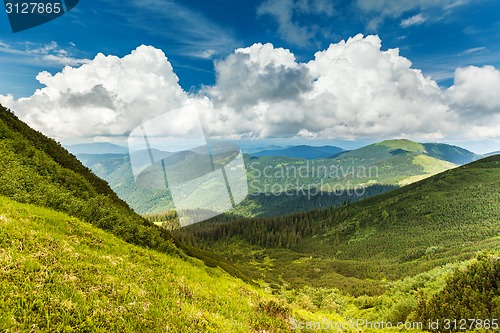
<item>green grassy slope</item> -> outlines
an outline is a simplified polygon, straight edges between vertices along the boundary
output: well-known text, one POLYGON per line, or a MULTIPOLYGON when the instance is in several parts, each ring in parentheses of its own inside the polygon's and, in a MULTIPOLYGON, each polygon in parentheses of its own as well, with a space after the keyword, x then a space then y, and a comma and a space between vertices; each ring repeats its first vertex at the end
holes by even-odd
MULTIPOLYGON (((497 257, 481 257, 469 265, 465 262, 438 267, 442 264, 470 258, 483 249, 499 249, 499 185, 500 156, 492 157, 392 192, 338 209, 319 210, 270 219, 255 219, 226 223, 213 221, 188 228, 177 234, 182 249, 203 258, 213 269, 184 254, 173 245, 170 234, 137 215, 111 191, 109 187, 53 141, 30 129, 7 111, 0 108, 0 300, 0 331, 11 332, 39 331, 82 332, 291 332, 298 321, 348 323, 353 317, 374 320, 431 320, 452 314, 458 316, 475 315, 481 311, 486 316, 497 315, 500 293, 497 282, 500 268, 497 257), (277 294, 273 296, 228 275, 227 271, 263 282, 277 294), (442 302, 450 302, 450 295, 466 299, 448 312, 443 311, 442 302), (379 296, 352 297, 332 288, 336 286, 355 295, 366 293, 379 296), (424 273, 395 282, 386 281, 425 271, 424 273), (475 281, 471 294, 462 286, 470 281, 475 281), (482 286, 492 286, 487 293, 482 286)), ((359 327, 345 332, 383 332, 359 327)))
POLYGON ((76 156, 82 163, 90 168, 100 177, 108 182, 117 195, 128 203, 137 212, 142 214, 163 212, 173 208, 173 204, 170 193, 164 190, 143 188, 136 185, 132 171, 130 161, 128 154, 82 154, 76 156))
POLYGON ((220 269, 209 268, 194 259, 182 259, 125 243, 112 235, 68 215, 44 208, 17 203, 0 195, 0 331, 5 332, 119 332, 289 332, 289 318, 303 319, 316 317, 310 313, 296 310, 230 276, 220 269))
MULTIPOLYGON (((355 164, 377 167, 377 173, 376 182, 386 184, 406 185, 429 177, 443 171, 448 170, 457 166, 457 164, 452 163, 436 154, 429 154, 425 145, 404 139, 388 140, 361 148, 347 153, 337 158, 338 163, 345 163, 345 161, 350 161, 355 164)), ((446 156, 452 159, 460 160, 453 149, 446 156)), ((441 147, 441 151, 445 151, 454 146, 444 145, 435 145, 441 147)))
POLYGON ((425 180, 407 186, 339 209, 320 210, 272 219, 257 219, 226 223, 203 223, 180 230, 175 235, 188 243, 216 251, 227 259, 232 260, 241 270, 255 278, 277 283, 286 282, 296 286, 311 284, 318 286, 338 287, 357 294, 381 292, 384 279, 393 280, 420 273, 442 264, 466 259, 474 256, 476 252, 487 249, 500 250, 500 156, 493 156, 437 175, 425 180))
POLYGON ((379 143, 376 143, 375 146, 382 146, 387 147, 393 150, 398 149, 406 150, 406 151, 419 153, 423 153, 425 150, 424 145, 405 139, 397 139, 393 140, 386 140, 379 143))
POLYGON ((125 202, 118 198, 106 182, 99 178, 56 142, 33 130, 16 118, 14 114, 0 106, 0 171, 0 194, 11 198, 19 202, 30 203, 54 209, 79 218, 111 232, 129 242, 168 252, 176 251, 169 233, 144 219, 131 210, 125 202))
MULTIPOLYGON (((469 270, 463 270, 468 263, 449 265, 388 285, 387 292, 380 296, 355 298, 343 295, 337 290, 320 288, 284 289, 274 296, 249 286, 220 269, 208 268, 195 259, 183 259, 128 244, 114 236, 68 215, 44 208, 18 203, 0 195, 0 332, 151 332, 307 332, 311 330, 292 330, 300 322, 322 322, 345 323, 362 318, 375 322, 409 320, 435 318, 435 308, 439 299, 447 296, 450 289, 459 300, 469 296, 469 307, 463 301, 457 309, 476 316, 485 307, 475 299, 483 299, 494 305, 500 294, 497 287, 484 294, 481 283, 474 285, 474 294, 463 295, 464 288, 456 288, 457 273, 461 279, 469 271, 474 281, 489 281, 489 285, 495 284, 499 271, 498 261, 486 273, 476 270, 474 260, 469 270), (419 306, 419 302, 429 302, 425 307, 419 306)), ((398 330, 369 330, 360 325, 342 332, 397 332, 398 330)), ((499 306, 492 308, 493 315, 499 311, 499 306)), ((487 256, 482 262, 493 263, 487 256)), ((331 332, 327 329, 316 332, 331 332)))
MULTIPOLYGON (((273 296, 230 276, 222 270, 207 267, 198 260, 167 255, 126 243, 114 236, 68 215, 45 208, 15 202, 0 195, 0 332, 145 332, 307 332, 311 329, 295 329, 299 323, 343 323, 347 325, 361 318, 375 322, 390 321, 394 323, 417 318, 435 318, 432 309, 438 297, 446 296, 443 290, 454 290, 453 281, 446 283, 451 274, 462 274, 468 262, 449 265, 389 285, 387 292, 380 296, 355 298, 344 295, 337 290, 321 288, 283 289, 273 296), (419 306, 419 302, 429 302, 425 307, 419 306)), ((473 270, 473 278, 478 281, 492 279, 499 275, 498 264, 494 270, 484 272, 473 270)), ((347 326, 342 332, 395 332, 399 330, 369 329, 360 324, 351 328, 347 326)), ((493 303, 500 292, 496 289, 481 298, 493 303)), ((462 304, 456 311, 474 311, 481 306, 468 309, 462 304)), ((329 327, 315 332, 332 332, 329 327)), ((422 332, 419 330, 404 330, 408 332, 422 332)))

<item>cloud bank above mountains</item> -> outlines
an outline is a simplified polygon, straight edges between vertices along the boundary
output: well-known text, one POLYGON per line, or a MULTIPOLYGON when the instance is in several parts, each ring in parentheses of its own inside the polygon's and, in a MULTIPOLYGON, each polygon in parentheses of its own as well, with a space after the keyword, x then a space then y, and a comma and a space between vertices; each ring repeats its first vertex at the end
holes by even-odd
POLYGON ((306 63, 299 63, 290 51, 270 44, 257 44, 236 50, 226 58, 215 63, 216 81, 213 86, 206 86, 196 93, 185 92, 178 83, 178 78, 163 51, 150 46, 141 46, 123 58, 99 54, 90 62, 79 67, 66 67, 54 76, 44 71, 36 77, 45 87, 26 98, 15 99, 11 96, 0 95, 0 103, 14 110, 19 117, 47 135, 58 138, 90 138, 98 136, 125 136, 142 122, 169 111, 193 103, 198 107, 207 135, 236 138, 261 137, 289 137, 351 139, 391 137, 403 137, 433 140, 457 137, 471 139, 500 139, 500 71, 492 66, 457 68, 453 87, 443 89, 419 70, 412 68, 411 61, 399 55, 398 49, 383 50, 379 36, 358 36, 331 45, 325 50, 317 52, 312 60, 306 63))

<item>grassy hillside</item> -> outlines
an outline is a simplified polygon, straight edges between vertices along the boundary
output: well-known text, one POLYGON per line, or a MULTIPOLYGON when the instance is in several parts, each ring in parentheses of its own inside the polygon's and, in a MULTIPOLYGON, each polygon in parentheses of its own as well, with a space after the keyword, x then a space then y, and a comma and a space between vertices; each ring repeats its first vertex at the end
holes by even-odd
POLYGON ((268 193, 279 187, 299 188, 302 186, 319 188, 325 191, 330 191, 335 188, 355 188, 374 184, 393 185, 405 185, 428 177, 457 166, 453 161, 467 163, 480 157, 461 148, 442 144, 422 144, 402 139, 400 140, 388 140, 343 153, 334 158, 309 161, 273 156, 248 158, 247 164, 250 188, 251 193, 268 193))
MULTIPOLYGON (((286 305, 282 302, 229 276, 220 269, 209 268, 194 259, 186 260, 127 244, 114 236, 68 215, 31 205, 21 204, 0 196, 0 331, 5 332, 49 331, 54 332, 223 332, 290 332, 289 318, 300 320, 317 318, 310 313, 286 305)), ((330 315, 331 319, 340 318, 330 315)))
POLYGON ((375 146, 383 146, 389 148, 393 150, 399 149, 404 150, 409 152, 422 153, 425 151, 424 145, 405 139, 397 139, 393 140, 388 140, 380 142, 381 143, 376 143, 375 146))
MULTIPOLYGON (((0 196, 0 313, 0 332, 72 332, 215 332, 304 332, 310 330, 292 330, 302 322, 350 323, 360 319, 376 322, 385 321, 394 322, 418 319, 423 322, 436 318, 441 313, 431 311, 439 298, 448 297, 447 289, 459 293, 455 286, 470 273, 476 281, 489 281, 500 273, 498 262, 484 271, 477 270, 478 263, 492 263, 487 256, 477 261, 447 265, 419 275, 390 284, 383 295, 374 297, 363 296, 356 298, 346 295, 335 289, 305 287, 300 289, 282 288, 273 296, 233 278, 219 268, 210 268, 195 259, 175 257, 128 244, 112 235, 68 215, 44 208, 18 203, 0 196)), ((374 330, 359 324, 342 332, 394 332, 398 330, 374 330)), ((469 310, 465 304, 455 308, 460 314, 482 308, 480 303, 471 301, 478 306, 469 310)), ((500 294, 498 289, 493 289, 483 298, 490 303, 500 294)), ((473 297, 483 297, 480 290, 473 297)), ((331 332, 328 328, 317 332, 331 332)), ((421 332, 407 329, 406 332, 421 332)))
POLYGON ((232 260, 239 269, 255 278, 277 284, 288 283, 295 286, 312 285, 319 287, 337 287, 355 294, 382 293, 385 279, 394 280, 420 273, 440 265, 473 257, 479 250, 500 250, 500 156, 494 156, 437 175, 402 188, 337 209, 320 210, 271 219, 253 219, 227 223, 206 222, 180 230, 175 235, 187 243, 215 251, 228 260, 232 260))
POLYGON ((446 170, 456 167, 456 165, 452 163, 437 159, 433 157, 423 154, 414 157, 412 163, 421 167, 422 167, 425 173, 418 175, 410 176, 400 181, 399 180, 399 185, 407 185, 429 177, 437 174, 446 170))
POLYGON ((0 171, 0 195, 6 196, 23 203, 29 203, 51 208, 79 218, 96 226, 109 231, 129 242, 167 252, 175 252, 176 250, 169 233, 144 219, 131 210, 125 202, 118 198, 106 182, 95 175, 72 155, 56 142, 33 130, 16 118, 14 114, 0 106, 0 171))
MULTIPOLYGON (((11 332, 118 332, 302 332, 329 324, 342 324, 345 332, 394 332, 402 329, 371 329, 358 321, 430 321, 451 317, 477 317, 483 321, 500 313, 499 263, 497 255, 482 254, 476 259, 468 260, 484 249, 500 250, 500 196, 498 190, 500 155, 443 173, 422 182, 353 204, 348 202, 340 209, 324 209, 268 219, 214 220, 177 231, 179 249, 175 247, 169 233, 154 225, 155 217, 141 218, 113 193, 107 184, 98 178, 55 142, 32 130, 6 110, 0 109, 0 313, 0 331, 11 332), (228 272, 245 280, 254 279, 251 286, 231 276, 228 272), (463 300, 451 307, 443 307, 455 299, 463 300), (204 262, 188 257, 185 253, 202 258, 204 262), (256 283, 266 287, 265 291, 254 287, 256 283)), ((428 172, 435 171, 432 157, 400 148, 388 152, 397 157, 408 155, 428 172)), ((163 217, 168 220, 176 216, 170 212, 163 217)), ((422 330, 404 328, 405 332, 418 332, 422 330)), ((99 163, 104 160, 91 156, 99 163)))
MULTIPOLYGON (((209 268, 194 259, 176 257, 128 244, 112 235, 68 215, 44 208, 18 203, 0 196, 0 309, 0 331, 11 332, 72 332, 278 332, 302 332, 310 330, 292 330, 302 323, 350 323, 361 319, 374 322, 425 321, 450 315, 442 311, 452 310, 441 306, 440 300, 455 296, 464 301, 453 308, 453 315, 484 318, 498 315, 500 308, 495 300, 500 296, 497 282, 500 271, 497 257, 482 256, 479 260, 448 265, 387 285, 387 290, 382 296, 353 298, 334 289, 305 287, 300 289, 282 288, 273 296, 231 277, 220 269, 209 268), (456 287, 471 279, 475 281, 472 294, 463 295, 464 288, 456 287), (496 285, 486 293, 481 288, 485 285, 496 285), (486 306, 491 309, 482 316, 477 316, 486 306)), ((394 332, 399 330, 366 329, 365 325, 358 324, 342 332, 394 332)), ((421 332, 417 330, 405 329, 406 332, 421 332)), ((317 332, 331 332, 326 329, 317 332)))
MULTIPOLYGON (((397 140, 388 140, 361 148, 347 153, 340 156, 336 159, 339 164, 347 161, 359 165, 363 165, 367 167, 374 167, 378 170, 376 179, 377 183, 405 185, 424 179, 443 171, 456 167, 457 165, 440 158, 435 154, 429 154, 424 144, 422 144, 403 139, 397 140)), ((449 156, 457 157, 451 151, 449 156)), ((445 147, 452 147, 447 145, 442 145, 445 151, 445 147)))

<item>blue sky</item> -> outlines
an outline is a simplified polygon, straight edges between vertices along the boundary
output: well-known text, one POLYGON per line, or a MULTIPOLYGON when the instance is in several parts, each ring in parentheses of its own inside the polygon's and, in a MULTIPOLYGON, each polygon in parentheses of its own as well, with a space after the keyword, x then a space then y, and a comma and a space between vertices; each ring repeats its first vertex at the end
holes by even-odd
MULTIPOLYGON (((142 1, 82 0, 73 11, 58 19, 41 26, 15 34, 11 33, 6 14, 0 16, 0 42, 20 52, 29 52, 29 43, 33 43, 31 50, 55 42, 59 48, 69 52, 69 56, 76 59, 93 58, 98 52, 122 56, 142 44, 151 45, 163 50, 171 62, 185 90, 199 89, 200 85, 214 83, 213 61, 227 56, 236 48, 249 46, 257 42, 270 42, 275 46, 290 49, 300 62, 310 60, 316 51, 325 49, 328 45, 358 34, 378 34, 382 40, 384 48, 399 48, 402 55, 411 60, 415 68, 419 68, 443 85, 451 85, 454 69, 461 66, 489 64, 500 68, 500 2, 495 0, 463 1, 435 1, 446 5, 428 7, 409 5, 401 10, 384 13, 384 5, 370 10, 363 9, 354 1, 323 1, 331 5, 331 9, 309 13, 300 9, 294 10, 290 19, 290 26, 311 32, 306 38, 292 35, 288 36, 281 32, 279 20, 275 15, 261 11, 263 1, 224 0, 202 1, 162 1, 158 0, 142 1), (417 19, 413 25, 406 26, 401 22, 415 16, 423 18, 420 23, 417 19), (374 20, 381 22, 376 26, 371 25, 374 20)), ((17 55, 6 51, 5 47, 0 49, 0 71, 5 74, 0 79, 0 93, 13 93, 17 97, 30 95, 39 85, 35 78, 36 74, 44 69, 53 72, 61 71, 64 60, 60 63, 40 61, 36 54, 17 55)), ((313 7, 313 0, 304 5, 313 7)))
MULTIPOLYGON (((105 0, 82 0, 73 10, 60 18, 38 27, 12 34, 6 14, 0 16, 0 95, 12 94, 15 99, 32 95, 35 89, 44 87, 36 78, 39 72, 47 71, 53 74, 60 72, 66 64, 75 68, 92 59, 99 53, 124 57, 141 45, 150 45, 163 51, 168 58, 183 90, 196 95, 204 87, 216 85, 216 71, 213 64, 223 61, 238 48, 245 48, 257 43, 272 43, 275 48, 284 48, 294 55, 297 63, 306 63, 315 59, 315 53, 358 34, 380 36, 383 50, 398 48, 401 56, 413 62, 412 68, 421 69, 424 75, 430 76, 444 91, 453 84, 455 70, 460 67, 489 65, 500 69, 500 0, 399 0, 360 0, 352 1, 302 0, 281 0, 247 1, 240 0, 184 1, 138 0, 125 1, 105 0)), ((500 138, 494 134, 495 129, 482 130, 483 123, 473 128, 479 132, 491 131, 491 135, 465 139, 470 147, 485 150, 494 147, 500 138), (481 149, 482 141, 488 142, 487 148, 481 149)), ((470 104, 463 93, 452 104, 461 104, 460 116, 465 123, 470 116, 470 104)), ((361 136, 356 139, 374 141, 392 133, 383 131, 378 134, 361 136)), ((491 105, 482 104, 491 120, 499 116, 491 105)), ((458 135, 446 135, 441 139, 460 143, 458 135)), ((289 135, 289 131, 284 130, 272 135, 289 135)), ((207 91, 214 96, 218 89, 207 91)), ((300 133, 310 134, 312 130, 308 129, 300 133)))

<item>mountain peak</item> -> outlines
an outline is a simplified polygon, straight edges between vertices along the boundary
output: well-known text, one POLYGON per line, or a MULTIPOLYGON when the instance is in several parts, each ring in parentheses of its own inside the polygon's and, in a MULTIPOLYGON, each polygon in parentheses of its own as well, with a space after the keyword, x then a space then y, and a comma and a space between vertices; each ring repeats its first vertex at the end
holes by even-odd
POLYGON ((376 144, 374 145, 385 146, 391 149, 397 150, 398 149, 407 151, 412 152, 425 152, 425 149, 423 145, 406 139, 396 139, 392 140, 386 140, 376 144))

